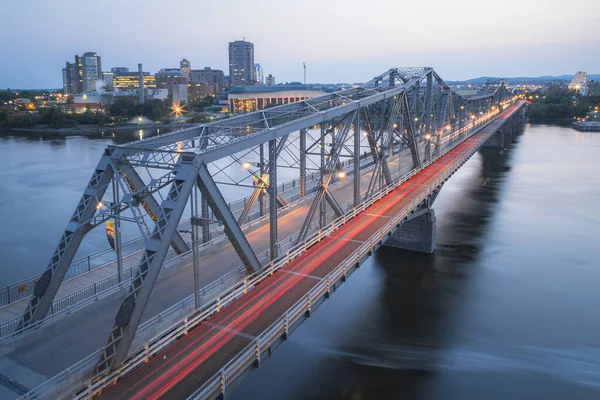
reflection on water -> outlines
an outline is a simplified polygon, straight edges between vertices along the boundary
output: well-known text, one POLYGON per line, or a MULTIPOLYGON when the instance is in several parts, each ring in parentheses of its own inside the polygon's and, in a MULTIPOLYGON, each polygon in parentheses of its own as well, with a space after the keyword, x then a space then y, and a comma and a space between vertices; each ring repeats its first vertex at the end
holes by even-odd
POLYGON ((599 173, 600 134, 581 135, 567 128, 540 125, 528 127, 511 149, 505 152, 485 149, 476 154, 445 186, 435 204, 437 220, 437 250, 432 256, 383 247, 303 325, 230 396, 234 399, 528 399, 600 399, 600 321, 597 317, 597 306, 600 302, 597 239, 600 235, 600 213, 597 208, 581 206, 600 199, 599 173))

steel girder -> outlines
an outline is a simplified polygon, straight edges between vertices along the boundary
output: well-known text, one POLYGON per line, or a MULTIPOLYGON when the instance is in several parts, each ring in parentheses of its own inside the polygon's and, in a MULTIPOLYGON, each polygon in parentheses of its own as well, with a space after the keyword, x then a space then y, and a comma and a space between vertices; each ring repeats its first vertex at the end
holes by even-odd
MULTIPOLYGON (((123 325, 116 324, 99 369, 103 370, 123 360, 166 253, 172 243, 178 252, 187 250, 176 230, 192 186, 197 183, 202 193, 202 234, 204 243, 209 240, 209 206, 225 226, 226 233, 249 270, 260 269, 260 264, 207 169, 208 165, 218 160, 269 143, 269 164, 276 165, 278 152, 272 153, 277 140, 300 130, 300 196, 306 196, 307 129, 316 125, 323 126, 330 121, 346 120, 334 137, 335 145, 326 164, 323 160, 321 183, 309 212, 311 220, 316 209, 328 203, 338 215, 344 212, 327 189, 354 120, 354 179, 354 204, 360 203, 360 129, 368 123, 368 117, 376 115, 377 127, 370 130, 375 146, 380 142, 380 149, 371 153, 381 161, 375 172, 386 178, 385 148, 392 142, 395 133, 410 148, 414 166, 420 165, 419 146, 422 142, 423 126, 437 130, 455 113, 454 105, 464 105, 458 124, 464 123, 467 116, 485 105, 502 100, 508 93, 503 83, 471 98, 455 95, 431 68, 393 68, 367 86, 358 87, 166 134, 119 146, 107 147, 52 257, 47 270, 37 284, 23 320, 25 326, 41 319, 46 314, 84 236, 89 230, 110 218, 125 220, 122 213, 141 204, 155 224, 146 244, 146 250, 128 297, 121 307, 118 319, 123 325), (121 187, 128 190, 117 203, 109 206, 107 211, 97 209, 108 186, 117 172, 121 174, 121 187), (136 167, 167 169, 168 173, 146 185, 135 171, 136 167), (167 198, 159 204, 153 195, 171 184, 167 198), (433 80, 431 90, 422 86, 424 79, 433 80), (423 122, 423 116, 440 115, 428 123, 423 122), (379 109, 379 114, 368 115, 369 108, 379 109), (361 109, 365 117, 363 122, 360 117, 361 109), (199 138, 200 146, 194 146, 199 138)), ((276 255, 277 234, 276 201, 271 201, 271 242, 272 256, 276 255)), ((271 185, 275 188, 268 195, 276 197, 276 170, 271 185)), ((301 230, 301 239, 306 236, 309 227, 306 223, 301 230)))
POLYGON ((261 265, 257 257, 251 247, 222 195, 212 177, 206 165, 202 164, 199 169, 197 183, 202 195, 202 198, 206 200, 217 219, 223 223, 225 233, 229 239, 232 245, 249 272, 255 272, 259 270, 261 265))
MULTIPOLYGON (((322 205, 325 198, 334 199, 330 192, 327 197, 328 187, 333 175, 335 166, 338 162, 340 153, 347 138, 350 130, 355 120, 358 110, 345 116, 342 120, 344 123, 337 131, 337 135, 334 135, 331 151, 327 160, 327 163, 323 171, 317 192, 309 210, 306 218, 300 230, 296 243, 304 241, 308 232, 317 208, 322 205)), ((343 213, 341 209, 334 200, 328 200, 334 211, 340 215, 343 213)))
POLYGON ((299 167, 300 171, 299 172, 300 197, 304 198, 306 194, 306 146, 306 141, 307 129, 301 129, 299 133, 300 148, 299 151, 300 152, 299 167))
MULTIPOLYGON (((270 167, 264 168, 263 156, 261 154, 260 169, 260 176, 258 178, 259 182, 259 186, 255 188, 238 219, 238 224, 242 225, 247 218, 252 208, 262 192, 274 183, 270 179, 268 183, 263 180, 263 174, 271 174, 270 167)), ((283 136, 277 145, 276 150, 276 159, 280 155, 285 145, 288 136, 283 136)), ((276 198, 276 203, 281 207, 285 207, 286 203, 281 196, 277 195, 276 198)), ((261 149, 262 151, 262 144, 261 149)))
MULTIPOLYGON (((278 238, 278 226, 277 203, 277 166, 278 148, 276 139, 269 141, 269 163, 268 165, 270 173, 270 180, 267 189, 269 196, 269 212, 270 234, 270 259, 275 260, 278 256, 277 246, 278 238)), ((285 142, 284 137, 280 141, 285 142)))
POLYGON ((353 204, 355 207, 359 205, 361 200, 360 189, 360 157, 361 149, 360 151, 361 135, 361 127, 360 112, 357 112, 354 123, 353 156, 353 204))
MULTIPOLYGON (((132 196, 132 203, 140 203, 144 209, 149 215, 153 222, 156 222, 158 218, 156 212, 161 209, 158 201, 154 198, 153 194, 147 194, 140 196, 134 198, 133 194, 138 192, 146 186, 142 179, 137 172, 129 163, 127 160, 121 160, 115 163, 117 166, 117 171, 127 183, 127 188, 130 189, 130 193, 132 196)), ((176 230, 171 245, 177 255, 187 252, 189 248, 184 240, 176 230)), ((136 207, 130 207, 133 209, 136 207)))
POLYGON ((175 169, 176 177, 166 197, 157 213, 158 219, 154 227, 151 237, 146 240, 144 253, 130 287, 128 295, 122 303, 115 319, 115 324, 112 330, 97 367, 99 373, 106 372, 119 365, 124 361, 159 273, 193 187, 200 168, 198 160, 192 156, 185 156, 180 158, 175 169))
POLYGON ((99 207, 105 192, 113 177, 114 172, 111 162, 111 152, 108 148, 104 153, 95 169, 91 178, 73 214, 51 259, 47 269, 38 281, 34 290, 33 296, 25 312, 23 320, 23 327, 44 318, 49 309, 63 279, 88 229, 84 229, 83 223, 91 219, 99 207))

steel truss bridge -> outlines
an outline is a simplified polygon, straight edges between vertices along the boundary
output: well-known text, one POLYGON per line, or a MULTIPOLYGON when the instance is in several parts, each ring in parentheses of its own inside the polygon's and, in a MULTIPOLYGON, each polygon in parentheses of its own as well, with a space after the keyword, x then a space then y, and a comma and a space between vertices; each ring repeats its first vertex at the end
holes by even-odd
MULTIPOLYGON (((144 241, 144 250, 127 295, 116 314, 113 327, 105 346, 93 361, 95 369, 85 380, 80 397, 92 396, 131 372, 200 323, 222 309, 227 303, 256 290, 251 288, 287 264, 316 250, 321 240, 397 189, 443 160, 463 162, 482 144, 471 136, 499 115, 518 99, 507 88, 504 82, 489 83, 477 95, 466 97, 455 93, 431 67, 393 68, 361 86, 149 138, 106 148, 60 240, 45 272, 38 281, 22 321, 23 328, 38 323, 46 316, 71 263, 86 234, 106 221, 116 220, 118 244, 120 224, 129 222, 137 226, 144 241), (131 354, 130 349, 144 310, 170 248, 178 254, 193 252, 194 280, 198 280, 198 271, 212 265, 199 265, 194 252, 200 244, 209 241, 215 223, 222 224, 224 232, 247 270, 249 277, 208 307, 201 308, 196 291, 196 312, 177 326, 177 334, 170 333, 157 339, 159 345, 131 354), (285 170, 298 171, 300 198, 307 197, 307 174, 318 174, 318 184, 303 224, 295 238, 295 246, 284 254, 278 254, 278 210, 288 205, 277 192, 278 176, 285 170), (262 264, 241 227, 255 209, 268 218, 270 263, 262 264), (228 206, 223 190, 232 186, 250 193, 249 200, 237 217, 228 206), (345 179, 352 181, 352 197, 349 205, 336 198, 330 189, 332 184, 345 179), (191 212, 191 247, 187 244, 178 228, 187 206, 191 212), (391 172, 391 162, 410 163, 410 172, 398 177, 391 172), (364 156, 372 159, 370 181, 361 186, 364 156), (466 144, 475 145, 454 158, 452 154, 466 144)), ((429 188, 389 216, 398 225, 429 210, 439 190, 454 169, 432 178, 429 188)), ((303 305, 295 310, 299 315, 307 312, 303 305)), ((212 382, 224 390, 228 382, 212 382)), ((328 294, 334 286, 335 280, 325 286, 328 294)), ((337 271, 345 277, 350 268, 337 271)))

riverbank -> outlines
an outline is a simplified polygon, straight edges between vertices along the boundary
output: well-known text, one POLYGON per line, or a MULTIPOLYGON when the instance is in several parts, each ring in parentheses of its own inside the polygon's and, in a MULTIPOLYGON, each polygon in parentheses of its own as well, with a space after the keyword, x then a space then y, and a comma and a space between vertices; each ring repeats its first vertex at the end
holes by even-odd
POLYGON ((20 132, 25 133, 54 134, 64 136, 92 136, 106 132, 111 133, 121 131, 129 131, 137 129, 160 128, 182 128, 200 125, 197 123, 180 122, 178 123, 168 123, 136 124, 132 124, 113 126, 83 125, 75 127, 65 128, 32 127, 26 128, 12 128, 12 129, 0 127, 0 132, 4 131, 12 134, 20 132))

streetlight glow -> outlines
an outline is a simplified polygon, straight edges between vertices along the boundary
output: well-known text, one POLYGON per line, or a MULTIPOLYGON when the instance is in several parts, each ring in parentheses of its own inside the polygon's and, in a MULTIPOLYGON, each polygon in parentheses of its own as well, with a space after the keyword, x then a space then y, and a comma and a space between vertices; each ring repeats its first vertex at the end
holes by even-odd
POLYGON ((346 173, 342 170, 343 171, 339 171, 338 174, 338 178, 340 179, 344 179, 346 177, 346 173))
POLYGON ((250 167, 250 163, 248 161, 244 161, 246 162, 243 162, 242 167, 245 169, 249 169, 250 167))

